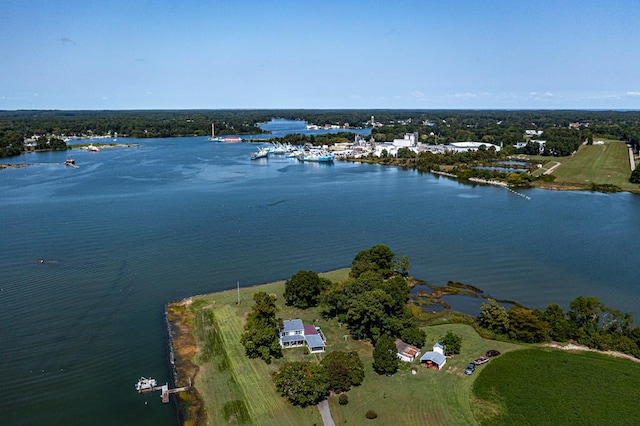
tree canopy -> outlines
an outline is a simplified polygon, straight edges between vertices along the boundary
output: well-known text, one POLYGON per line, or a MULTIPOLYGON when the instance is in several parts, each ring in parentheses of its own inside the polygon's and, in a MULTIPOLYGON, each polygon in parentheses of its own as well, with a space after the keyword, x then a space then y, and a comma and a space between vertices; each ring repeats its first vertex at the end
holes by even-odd
POLYGON ((240 340, 245 349, 246 355, 250 358, 262 358, 266 363, 270 363, 272 357, 278 358, 282 357, 282 351, 279 343, 278 332, 282 327, 282 321, 275 316, 277 311, 273 297, 264 292, 256 292, 253 297, 254 303, 245 323, 244 330, 240 340))
POLYGON ((393 374, 398 370, 399 364, 399 360, 397 356, 397 349, 393 338, 386 336, 381 336, 376 342, 373 354, 373 369, 379 374, 393 374))
POLYGON ((346 352, 342 351, 334 351, 325 356, 321 364, 326 370, 329 381, 329 389, 335 393, 346 392, 353 386, 359 386, 363 381, 365 373, 363 364, 358 355, 355 351, 346 352))
POLYGON ((462 342, 462 338, 458 335, 448 330, 445 335, 439 339, 439 343, 443 345, 445 349, 445 355, 452 355, 459 354, 461 349, 462 342))
POLYGON ((309 362, 292 362, 286 364, 278 371, 273 374, 273 378, 276 389, 294 405, 304 407, 316 404, 325 399, 328 394, 330 383, 326 371, 324 367, 315 363, 309 362))
POLYGON ((498 304, 495 300, 490 300, 481 306, 481 313, 477 320, 480 326, 497 334, 506 336, 514 340, 530 343, 552 340, 561 341, 574 340, 589 347, 605 350, 614 350, 640 357, 640 327, 633 327, 633 319, 630 314, 621 312, 606 306, 595 297, 579 296, 570 303, 568 312, 564 312, 562 308, 556 304, 551 304, 543 311, 530 309, 517 305, 508 310, 498 304))
POLYGON ((302 309, 317 306, 319 301, 321 292, 331 283, 329 280, 319 277, 317 273, 310 271, 300 271, 285 282, 284 297, 287 305, 296 307, 302 309))
POLYGON ((385 245, 377 245, 367 249, 360 251, 355 257, 352 263, 352 267, 349 275, 356 278, 366 271, 380 272, 384 276, 390 275, 394 269, 394 261, 395 255, 391 249, 385 245))

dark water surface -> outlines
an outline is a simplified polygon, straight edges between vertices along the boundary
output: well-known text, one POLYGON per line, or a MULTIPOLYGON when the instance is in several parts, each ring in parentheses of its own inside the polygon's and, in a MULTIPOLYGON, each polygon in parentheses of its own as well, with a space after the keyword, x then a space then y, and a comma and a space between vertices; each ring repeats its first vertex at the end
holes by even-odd
POLYGON ((158 393, 140 396, 133 389, 139 375, 153 376, 163 383, 169 379, 163 306, 167 301, 242 285, 251 285, 286 278, 301 269, 321 271, 348 266, 358 250, 380 243, 387 244, 395 253, 411 257, 412 275, 442 286, 449 280, 471 284, 498 298, 514 300, 528 306, 542 308, 554 301, 565 307, 577 295, 594 295, 611 306, 640 318, 640 284, 637 271, 640 249, 640 197, 634 195, 525 190, 530 202, 502 188, 464 185, 447 179, 389 167, 338 162, 332 165, 304 163, 277 157, 251 162, 252 144, 212 144, 202 137, 120 141, 142 144, 137 148, 29 154, 2 162, 39 164, 0 172, 0 378, 0 424, 173 424, 174 407, 161 404, 158 393), (73 169, 60 164, 71 155, 81 168, 73 169))

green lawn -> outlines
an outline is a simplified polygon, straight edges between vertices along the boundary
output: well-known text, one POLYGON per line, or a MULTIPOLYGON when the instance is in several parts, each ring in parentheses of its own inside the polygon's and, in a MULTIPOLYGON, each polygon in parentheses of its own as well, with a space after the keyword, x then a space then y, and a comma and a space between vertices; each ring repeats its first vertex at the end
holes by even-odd
POLYGON ((610 184, 615 185, 625 190, 639 189, 638 185, 631 184, 628 180, 631 174, 628 149, 625 143, 617 141, 606 141, 604 145, 581 146, 577 153, 565 161, 552 173, 556 178, 557 183, 584 185, 589 186, 593 183, 598 184, 610 184))
MULTIPOLYGON (((309 355, 302 347, 284 350, 285 357, 268 365, 260 360, 248 360, 239 341, 245 317, 250 310, 253 294, 258 291, 276 294, 279 317, 285 319, 301 318, 305 323, 314 323, 321 327, 327 338, 327 352, 338 350, 356 350, 363 361, 366 373, 363 384, 348 392, 349 403, 344 406, 339 405, 337 396, 329 396, 329 403, 335 424, 364 424, 367 410, 375 410, 379 417, 370 423, 401 425, 458 425, 477 424, 477 418, 484 424, 589 424, 592 418, 594 424, 623 424, 622 419, 632 419, 632 424, 640 424, 640 413, 634 405, 640 396, 640 391, 633 386, 640 381, 640 364, 592 353, 568 353, 559 351, 526 346, 483 339, 467 324, 449 324, 425 327, 426 339, 425 352, 449 330, 462 337, 461 354, 448 358, 445 366, 440 372, 420 367, 417 360, 412 364, 402 363, 400 371, 391 377, 377 375, 372 369, 372 349, 371 344, 350 339, 347 331, 334 320, 322 320, 317 309, 301 310, 284 306, 283 296, 284 281, 256 287, 241 288, 239 306, 235 290, 194 297, 192 309, 200 314, 195 333, 200 351, 195 360, 200 367, 195 384, 204 401, 208 416, 208 424, 237 424, 241 418, 245 424, 284 425, 323 424, 316 406, 302 409, 291 405, 277 393, 269 375, 288 361, 298 360, 321 361, 323 354, 309 355), (481 366, 470 377, 464 374, 465 365, 490 349, 498 349, 502 355, 481 366)), ((349 270, 331 272, 331 279, 338 280, 345 278, 349 270)))
POLYGON ((409 425, 458 425, 475 424, 471 404, 471 386, 478 373, 487 366, 479 366, 474 375, 468 376, 463 373, 467 364, 485 353, 491 348, 506 352, 521 348, 517 345, 508 343, 491 341, 483 339, 469 326, 461 324, 449 324, 424 328, 427 335, 426 344, 423 350, 429 351, 435 342, 450 330, 462 337, 461 354, 448 358, 445 367, 439 371, 431 370, 421 367, 417 361, 411 364, 403 363, 400 371, 391 377, 377 375, 371 368, 371 351, 366 357, 361 355, 366 368, 366 375, 363 384, 348 392, 349 404, 345 406, 339 406, 336 396, 329 399, 333 418, 336 424, 363 424, 366 410, 373 409, 379 414, 376 422, 380 424, 409 425), (411 374, 411 368, 415 368, 418 374, 411 374))
POLYGON ((477 416, 483 425, 564 425, 569 424, 592 425, 623 425, 640 424, 640 412, 637 405, 640 398, 640 364, 627 360, 590 352, 570 353, 566 351, 544 348, 534 348, 502 355, 488 363, 472 387, 476 398, 474 404, 477 416))
MULTIPOLYGON (((377 424, 419 425, 426 424, 475 424, 470 404, 471 384, 477 375, 467 376, 462 373, 467 363, 490 349, 497 349, 504 352, 517 349, 519 345, 483 340, 470 326, 457 324, 427 327, 427 350, 449 330, 463 337, 462 353, 448 360, 442 371, 428 370, 419 366, 417 361, 410 365, 402 363, 402 370, 392 377, 378 376, 372 369, 372 346, 366 342, 355 341, 348 336, 348 332, 334 320, 322 320, 317 309, 301 310, 284 306, 283 296, 284 281, 257 287, 240 288, 241 305, 237 305, 237 292, 233 290, 193 298, 196 310, 212 312, 223 343, 225 355, 219 352, 209 359, 201 355, 196 360, 200 367, 195 383, 205 402, 209 424, 228 423, 223 411, 234 401, 241 401, 250 423, 273 425, 323 424, 316 406, 303 409, 294 407, 277 393, 269 375, 285 362, 295 360, 321 361, 323 354, 309 355, 302 347, 284 350, 285 357, 267 366, 262 360, 248 360, 239 341, 245 315, 250 311, 253 295, 257 290, 277 295, 278 316, 284 319, 302 318, 305 323, 313 322, 321 327, 327 338, 327 352, 338 350, 356 350, 365 365, 366 375, 363 384, 349 392, 349 404, 341 407, 336 396, 328 398, 335 424, 362 424, 367 410, 374 409, 378 414, 377 424), (412 367, 418 371, 416 375, 411 374, 412 367)), ((329 279, 338 280, 346 277, 348 269, 329 273, 329 279)), ((206 339, 201 331, 196 333, 200 347, 206 339)))

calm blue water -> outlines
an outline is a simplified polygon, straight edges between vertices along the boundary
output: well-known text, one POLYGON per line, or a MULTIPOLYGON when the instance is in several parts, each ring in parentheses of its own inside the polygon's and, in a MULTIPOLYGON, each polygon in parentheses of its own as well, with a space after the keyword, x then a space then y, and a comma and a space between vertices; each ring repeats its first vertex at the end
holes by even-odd
POLYGON ((301 120, 271 119, 270 121, 257 124, 263 130, 271 132, 270 134, 240 135, 244 141, 250 141, 254 140, 263 141, 269 139, 283 137, 290 134, 302 134, 308 136, 314 136, 326 134, 333 134, 345 132, 348 133, 357 133, 361 135, 367 136, 371 134, 371 128, 353 129, 324 129, 310 130, 306 127, 309 123, 301 120))
POLYGON ((252 285, 289 277, 300 269, 322 271, 348 266, 357 251, 382 242, 397 254, 410 256, 413 275, 441 285, 450 280, 473 284, 493 296, 541 308, 554 301, 565 306, 578 295, 595 295, 607 304, 640 317, 640 283, 636 269, 640 247, 640 197, 634 195, 527 190, 530 201, 497 187, 463 185, 454 181, 391 167, 349 163, 311 164, 275 157, 251 162, 254 144, 213 144, 203 137, 121 141, 141 144, 139 148, 28 154, 4 163, 39 163, 27 168, 0 170, 0 378, 0 424, 173 424, 173 406, 161 404, 158 394, 139 396, 133 387, 140 374, 168 381, 163 306, 167 301, 242 285, 252 285), (60 164, 71 154, 81 168, 73 169, 60 164))

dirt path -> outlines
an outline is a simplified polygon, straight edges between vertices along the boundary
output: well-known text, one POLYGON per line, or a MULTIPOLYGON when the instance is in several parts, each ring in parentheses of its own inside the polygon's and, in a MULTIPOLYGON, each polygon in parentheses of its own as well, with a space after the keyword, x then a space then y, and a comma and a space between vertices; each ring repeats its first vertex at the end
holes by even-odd
POLYGON ((634 362, 640 363, 640 359, 634 357, 630 355, 619 352, 613 351, 604 351, 591 348, 582 345, 578 345, 570 343, 565 344, 555 343, 551 343, 546 345, 546 346, 563 350, 580 351, 587 351, 600 353, 620 358, 624 358, 634 362))

